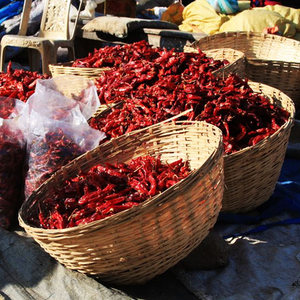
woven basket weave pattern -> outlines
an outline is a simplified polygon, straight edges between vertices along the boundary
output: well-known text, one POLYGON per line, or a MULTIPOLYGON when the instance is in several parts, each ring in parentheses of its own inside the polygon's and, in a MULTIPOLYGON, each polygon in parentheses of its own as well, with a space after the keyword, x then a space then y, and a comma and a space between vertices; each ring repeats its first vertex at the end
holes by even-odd
POLYGON ((274 134, 255 145, 224 157, 225 188, 222 209, 223 212, 229 212, 240 213, 247 212, 259 206, 268 200, 273 193, 283 164, 295 112, 294 102, 286 95, 279 90, 263 84, 254 82, 249 82, 250 87, 257 92, 261 92, 273 103, 286 109, 291 115, 288 121, 278 130, 274 134))
POLYGON ((225 48, 231 48, 245 53, 245 76, 251 80, 256 82, 260 82, 274 87, 282 91, 290 97, 295 103, 296 109, 300 108, 300 77, 299 73, 300 65, 300 42, 293 39, 270 34, 251 32, 226 32, 204 37, 192 44, 191 47, 198 48, 204 51, 221 47, 220 45, 225 48))
POLYGON ((184 124, 180 123, 158 124, 131 134, 114 139, 79 157, 56 173, 48 181, 44 182, 22 207, 19 213, 19 221, 26 231, 30 235, 52 256, 67 267, 96 277, 104 281, 119 284, 132 284, 143 283, 164 272, 182 259, 201 243, 215 223, 221 208, 224 187, 222 134, 218 128, 203 122, 189 122, 184 124), (59 230, 48 230, 31 227, 25 220, 29 215, 36 212, 42 200, 66 179, 77 175, 80 170, 87 170, 93 165, 107 162, 128 161, 133 158, 144 154, 161 155, 162 160, 171 162, 180 158, 189 160, 191 168, 195 170, 185 179, 161 194, 137 206, 108 218, 76 227, 59 230))
POLYGON ((72 62, 66 62, 68 63, 49 64, 49 69, 53 78, 62 75, 74 75, 83 76, 83 77, 92 79, 97 78, 102 75, 105 70, 110 69, 108 68, 90 68, 72 67, 72 62))

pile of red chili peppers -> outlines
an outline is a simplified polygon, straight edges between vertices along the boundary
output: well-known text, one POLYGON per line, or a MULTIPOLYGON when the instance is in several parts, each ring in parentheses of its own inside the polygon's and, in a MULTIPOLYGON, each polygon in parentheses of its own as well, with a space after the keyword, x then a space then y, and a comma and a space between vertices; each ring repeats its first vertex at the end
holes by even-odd
POLYGON ((50 130, 43 136, 37 136, 35 140, 31 141, 28 147, 28 166, 29 166, 26 179, 25 194, 26 200, 36 188, 45 181, 56 171, 62 166, 66 164, 76 157, 86 152, 71 138, 60 128, 55 131, 50 130))
POLYGON ((112 47, 107 46, 98 50, 94 49, 94 53, 90 53, 88 57, 76 60, 73 64, 74 67, 110 67, 110 69, 105 71, 105 75, 98 78, 95 83, 98 91, 101 104, 118 102, 129 96, 142 84, 151 85, 160 80, 160 78, 169 75, 179 75, 183 73, 190 73, 195 77, 202 72, 212 72, 226 66, 229 62, 226 60, 216 60, 206 56, 200 49, 198 53, 193 53, 177 52, 163 48, 154 48, 145 41, 140 41, 135 43, 126 45, 119 45, 112 47))
POLYGON ((46 74, 39 74, 38 72, 34 72, 21 69, 12 70, 12 62, 9 62, 7 68, 7 73, 1 72, 0 75, 0 97, 6 97, 15 98, 20 100, 26 102, 30 96, 34 93, 36 85, 36 81, 39 79, 46 79, 51 77, 46 74))
MULTIPOLYGON (((206 121, 217 126, 222 130, 224 138, 224 150, 226 154, 230 154, 249 146, 253 146, 261 140, 277 131, 289 118, 289 113, 280 107, 272 105, 267 98, 260 94, 253 92, 246 81, 234 74, 226 78, 214 76, 212 71, 223 66, 208 58, 199 49, 199 54, 193 53, 186 53, 170 51, 160 49, 155 52, 159 55, 150 61, 139 56, 137 60, 130 60, 111 69, 98 78, 96 82, 101 103, 113 103, 124 102, 120 107, 112 108, 109 113, 103 113, 90 119, 89 122, 90 126, 106 133, 108 139, 113 138, 140 128, 152 125, 177 115, 187 110, 193 109, 190 113, 180 119, 206 121)), ((145 48, 140 48, 141 53, 145 48)))
POLYGON ((191 171, 188 163, 180 159, 171 163, 163 163, 159 157, 147 156, 142 156, 131 160, 129 163, 119 163, 93 166, 88 172, 79 174, 79 175, 64 182, 63 188, 52 194, 48 198, 43 199, 38 216, 31 216, 28 222, 42 228, 49 229, 59 229, 77 226, 81 224, 85 224, 108 217, 137 205, 152 197, 161 193, 167 189, 188 176, 191 171))
POLYGON ((1 167, 0 172, 0 227, 7 229, 11 224, 16 213, 24 199, 24 171, 23 169, 26 151, 25 144, 22 131, 14 127, 11 123, 12 120, 4 120, 2 125, 0 127, 0 163, 1 167))

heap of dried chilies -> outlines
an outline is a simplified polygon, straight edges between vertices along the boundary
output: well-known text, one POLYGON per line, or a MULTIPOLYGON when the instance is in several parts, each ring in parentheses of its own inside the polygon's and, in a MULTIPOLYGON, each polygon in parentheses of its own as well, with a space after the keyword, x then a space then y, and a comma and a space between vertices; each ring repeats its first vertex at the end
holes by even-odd
POLYGON ((37 136, 28 144, 28 166, 29 166, 26 179, 25 194, 26 199, 30 196, 33 191, 42 183, 47 180, 50 176, 62 166, 66 164, 76 157, 84 153, 84 149, 79 145, 60 128, 59 128, 54 131, 49 130, 44 136, 37 136))
POLYGON ((3 123, 0 127, 0 163, 1 167, 0 172, 0 227, 7 229, 9 228, 17 211, 24 200, 24 169, 23 171, 26 150, 25 149, 25 144, 22 132, 14 125, 12 120, 3 120, 3 123))
POLYGON ((108 139, 166 120, 192 108, 192 112, 184 116, 188 120, 195 120, 206 121, 217 126, 222 130, 224 138, 224 150, 226 154, 230 154, 249 146, 253 146, 262 139, 274 133, 288 120, 289 114, 286 110, 272 104, 263 95, 253 92, 246 80, 243 80, 236 75, 231 75, 226 78, 214 76, 212 71, 221 67, 220 64, 208 59, 200 50, 198 54, 192 53, 176 53, 172 51, 161 50, 158 57, 150 61, 145 59, 133 60, 107 71, 97 79, 96 83, 99 93, 100 103, 113 103, 124 102, 120 107, 111 108, 111 112, 92 117, 89 122, 90 126, 106 133, 108 139))
POLYGON ((39 74, 38 72, 34 72, 21 69, 14 70, 10 61, 7 67, 7 73, 1 72, 0 75, 0 97, 6 97, 15 98, 20 100, 26 102, 30 96, 34 93, 36 85, 36 81, 39 79, 46 79, 51 77, 46 74, 39 74))
POLYGON ((90 168, 88 172, 82 173, 75 177, 67 180, 63 183, 63 187, 45 198, 39 206, 38 216, 30 216, 28 222, 42 228, 49 229, 58 229, 67 228, 89 223, 93 221, 103 219, 130 208, 138 205, 148 199, 164 191, 188 176, 191 171, 189 165, 181 159, 170 163, 163 163, 160 158, 146 155, 133 159, 127 163, 121 163, 101 165, 96 165, 90 168))

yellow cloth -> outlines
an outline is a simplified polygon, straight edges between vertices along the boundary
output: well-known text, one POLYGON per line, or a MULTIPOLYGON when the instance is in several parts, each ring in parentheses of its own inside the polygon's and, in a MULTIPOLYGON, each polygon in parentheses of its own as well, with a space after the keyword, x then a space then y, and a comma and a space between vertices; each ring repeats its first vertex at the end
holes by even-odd
POLYGON ((218 32, 221 25, 230 19, 230 17, 226 15, 217 13, 214 9, 208 2, 207 0, 196 0, 191 3, 184 8, 183 13, 183 21, 179 28, 181 31, 196 32, 202 32, 210 35, 218 32))
POLYGON ((279 13, 275 11, 271 11, 262 7, 260 8, 255 8, 241 12, 236 15, 230 20, 220 26, 219 32, 238 31, 243 31, 262 32, 265 28, 278 26, 280 35, 288 37, 292 37, 296 34, 296 29, 292 22, 285 18, 279 13))
POLYGON ((262 32, 265 28, 278 26, 280 34, 284 36, 299 39, 300 35, 300 9, 296 9, 280 5, 268 6, 254 8, 250 9, 249 2, 243 1, 239 5, 241 11, 234 15, 226 15, 217 13, 207 0, 196 0, 184 8, 183 13, 183 19, 182 23, 179 27, 180 31, 195 32, 201 32, 210 35, 221 32, 230 31, 247 31, 262 32))
POLYGON ((269 5, 265 7, 265 9, 279 13, 280 15, 290 21, 295 27, 297 31, 300 31, 300 9, 297 9, 280 5, 275 5, 273 6, 269 5))

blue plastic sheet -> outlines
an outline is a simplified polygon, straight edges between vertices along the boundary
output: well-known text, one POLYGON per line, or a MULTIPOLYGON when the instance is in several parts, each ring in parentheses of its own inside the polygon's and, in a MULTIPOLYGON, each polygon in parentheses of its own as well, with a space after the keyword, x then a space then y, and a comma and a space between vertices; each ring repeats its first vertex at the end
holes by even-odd
POLYGON ((218 220, 218 222, 225 222, 235 224, 252 224, 254 225, 260 222, 281 214, 283 211, 289 211, 295 218, 286 219, 281 221, 268 223, 253 228, 246 232, 238 233, 223 237, 226 238, 237 236, 243 236, 260 232, 280 225, 295 224, 300 224, 300 163, 299 159, 286 157, 277 183, 273 194, 268 201, 255 210, 255 213, 247 214, 240 214, 220 213, 218 220))
POLYGON ((6 5, 0 9, 0 24, 6 20, 18 15, 22 12, 24 1, 20 0, 18 1, 14 1, 6 5))
POLYGON ((2 8, 7 5, 14 1, 15 0, 0 0, 0 8, 2 8))

